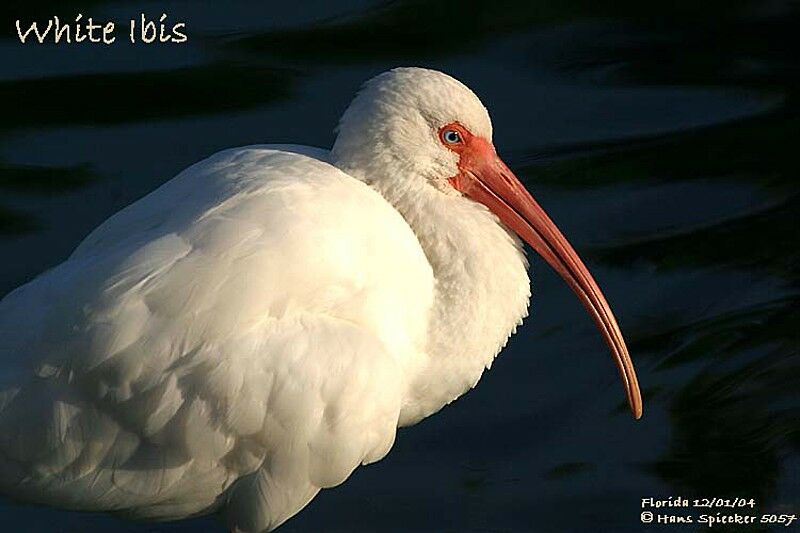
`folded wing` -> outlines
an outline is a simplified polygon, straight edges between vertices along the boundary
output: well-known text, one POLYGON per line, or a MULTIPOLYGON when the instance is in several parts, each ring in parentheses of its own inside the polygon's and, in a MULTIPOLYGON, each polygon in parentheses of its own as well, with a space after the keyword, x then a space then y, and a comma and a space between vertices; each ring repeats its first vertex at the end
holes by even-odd
POLYGON ((180 518, 228 503, 230 524, 246 532, 273 528, 304 506, 319 489, 341 483, 357 465, 381 459, 393 443, 407 369, 420 360, 433 290, 432 273, 415 237, 402 218, 376 192, 324 162, 324 152, 295 148, 254 147, 223 152, 190 168, 148 196, 115 215, 91 234, 68 260, 0 301, 0 490, 18 497, 69 508, 121 512, 145 518, 180 518))

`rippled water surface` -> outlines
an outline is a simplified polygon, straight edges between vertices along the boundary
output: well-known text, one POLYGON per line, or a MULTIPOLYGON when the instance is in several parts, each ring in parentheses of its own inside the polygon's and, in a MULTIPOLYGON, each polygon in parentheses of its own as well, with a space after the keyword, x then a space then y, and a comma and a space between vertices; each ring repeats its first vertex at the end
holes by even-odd
MULTIPOLYGON (((266 142, 290 142, 330 147, 335 122, 362 80, 395 65, 423 65, 450 72, 473 88, 492 111, 496 143, 502 155, 584 255, 614 307, 631 345, 646 399, 644 419, 635 423, 624 409, 616 372, 598 334, 569 290, 537 257, 533 259, 534 297, 531 316, 475 390, 418 426, 402 430, 392 453, 380 463, 358 470, 343 486, 324 492, 280 531, 362 531, 629 532, 666 530, 639 523, 640 499, 647 496, 755 497, 759 512, 800 513, 800 277, 798 244, 800 106, 798 101, 797 4, 789 0, 680 2, 615 0, 321 2, 49 1, 34 4, 13 0, 0 5, 5 29, 0 45, 0 287, 2 294, 60 261, 101 221, 197 160, 225 147, 266 142), (162 11, 187 23, 189 43, 178 45, 21 46, 15 39, 12 20, 76 15, 123 21, 143 11, 156 18, 162 11)), ((0 520, 5 531, 189 532, 221 530, 214 516, 169 524, 136 524, 101 515, 69 513, 1 501, 0 520)), ((768 531, 753 526, 726 531, 768 531)))

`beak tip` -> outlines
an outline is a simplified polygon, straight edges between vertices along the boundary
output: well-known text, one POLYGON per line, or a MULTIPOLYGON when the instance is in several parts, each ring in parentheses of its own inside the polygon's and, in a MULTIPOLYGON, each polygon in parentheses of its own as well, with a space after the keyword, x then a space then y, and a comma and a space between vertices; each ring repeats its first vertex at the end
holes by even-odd
POLYGON ((632 414, 635 420, 641 419, 643 412, 643 405, 641 397, 639 392, 637 388, 635 395, 629 398, 629 403, 632 414))

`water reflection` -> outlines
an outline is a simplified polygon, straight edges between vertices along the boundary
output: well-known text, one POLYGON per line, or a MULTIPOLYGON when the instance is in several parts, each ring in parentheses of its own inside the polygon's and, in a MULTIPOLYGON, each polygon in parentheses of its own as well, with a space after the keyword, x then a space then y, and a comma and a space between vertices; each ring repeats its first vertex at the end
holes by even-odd
POLYGON ((65 125, 101 124, 148 120, 163 120, 177 117, 236 111, 267 104, 289 96, 294 74, 286 69, 255 68, 251 65, 212 64, 173 70, 129 73, 87 74, 0 82, 0 98, 17 103, 0 120, 0 132, 11 129, 65 125), (97 105, 97 101, 123 101, 125 105, 97 105))
POLYGON ((793 137, 786 134, 798 126, 797 116, 790 104, 769 116, 645 143, 609 148, 596 155, 574 158, 551 166, 540 174, 569 187, 598 186, 637 180, 719 179, 723 185, 732 179, 750 181, 762 189, 768 200, 757 203, 743 213, 728 214, 699 224, 681 225, 683 203, 674 203, 675 219, 668 229, 605 244, 593 250, 599 261, 624 269, 645 268, 654 273, 695 268, 712 277, 729 268, 746 271, 755 286, 765 278, 772 280, 773 289, 762 291, 757 302, 730 293, 726 310, 702 311, 717 302, 694 301, 687 293, 684 312, 659 315, 656 309, 633 333, 632 350, 641 356, 646 354, 654 359, 654 382, 659 384, 649 399, 667 404, 672 431, 668 450, 647 465, 647 470, 660 477, 683 494, 732 496, 751 495, 768 506, 781 503, 787 495, 778 490, 785 459, 796 452, 800 431, 798 325, 800 305, 798 199, 793 137), (660 378, 656 375, 685 376, 685 383, 660 378), (693 374, 680 373, 681 366, 692 368, 693 374))

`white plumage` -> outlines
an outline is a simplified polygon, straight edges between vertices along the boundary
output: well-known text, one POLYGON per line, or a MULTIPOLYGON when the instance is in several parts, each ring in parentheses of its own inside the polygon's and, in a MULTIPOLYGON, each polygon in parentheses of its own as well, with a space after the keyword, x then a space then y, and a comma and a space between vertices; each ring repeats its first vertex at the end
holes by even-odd
POLYGON ((526 313, 530 288, 519 243, 488 209, 457 190, 447 180, 460 172, 459 158, 437 139, 436 128, 455 121, 490 142, 491 128, 487 112, 468 88, 440 73, 419 69, 396 69, 369 82, 344 116, 333 152, 298 146, 257 146, 227 150, 197 164, 106 221, 85 239, 68 260, 6 296, 0 303, 0 490, 16 497, 67 508, 117 512, 137 518, 176 519, 225 507, 231 530, 250 532, 271 530, 300 510, 320 489, 340 484, 358 465, 377 461, 391 449, 398 426, 411 424, 441 408, 474 385, 526 313))

